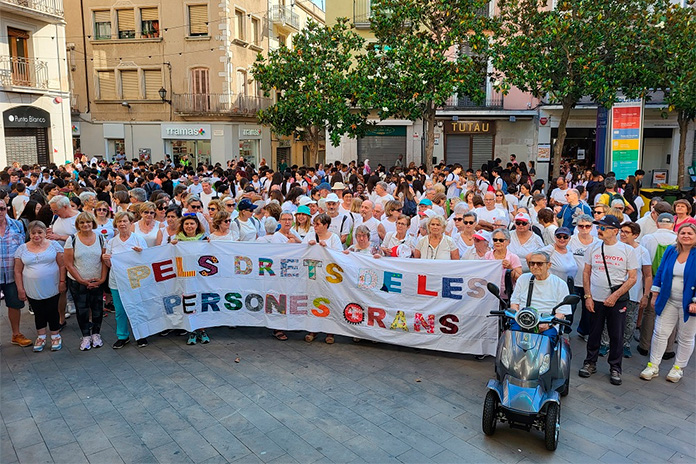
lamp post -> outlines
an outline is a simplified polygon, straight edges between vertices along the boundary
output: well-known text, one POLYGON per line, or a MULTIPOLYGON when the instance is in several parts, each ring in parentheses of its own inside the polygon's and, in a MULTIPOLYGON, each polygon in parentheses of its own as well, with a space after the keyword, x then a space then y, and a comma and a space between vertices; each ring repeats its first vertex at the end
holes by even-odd
POLYGON ((159 95, 161 99, 162 103, 167 103, 171 105, 172 103, 172 101, 166 99, 167 94, 167 90, 163 87, 161 87, 158 92, 159 95))

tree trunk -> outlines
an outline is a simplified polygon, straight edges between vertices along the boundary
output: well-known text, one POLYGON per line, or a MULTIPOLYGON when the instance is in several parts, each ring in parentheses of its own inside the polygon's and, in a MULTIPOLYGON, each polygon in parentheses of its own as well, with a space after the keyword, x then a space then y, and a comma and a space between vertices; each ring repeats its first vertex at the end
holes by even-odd
POLYGON ((680 188, 687 187, 685 184, 685 156, 687 133, 689 122, 683 111, 680 111, 678 115, 679 135, 678 164, 678 179, 677 183, 680 188))
POLYGON ((318 163, 319 140, 319 131, 317 127, 313 126, 309 128, 310 138, 310 155, 309 166, 313 166, 318 163))
POLYGON ((426 129, 425 160, 426 172, 430 173, 432 172, 433 164, 432 160, 434 151, 434 132, 436 111, 434 106, 432 103, 428 103, 428 110, 426 111, 424 120, 426 125, 426 129))
MULTIPOLYGON (((565 139, 567 134, 566 129, 573 103, 564 98, 563 103, 563 109, 559 123, 557 140, 554 146, 553 159, 553 177, 556 178, 560 176, 560 167, 564 144, 565 139)), ((555 186, 555 183, 550 184, 555 186)))

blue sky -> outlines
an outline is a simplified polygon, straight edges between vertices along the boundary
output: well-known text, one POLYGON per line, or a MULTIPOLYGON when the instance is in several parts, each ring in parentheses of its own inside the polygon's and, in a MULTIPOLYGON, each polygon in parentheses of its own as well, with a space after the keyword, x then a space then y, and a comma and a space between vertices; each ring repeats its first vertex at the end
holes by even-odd
POLYGON ((323 9, 325 9, 325 0, 311 0, 313 3, 317 5, 323 9))

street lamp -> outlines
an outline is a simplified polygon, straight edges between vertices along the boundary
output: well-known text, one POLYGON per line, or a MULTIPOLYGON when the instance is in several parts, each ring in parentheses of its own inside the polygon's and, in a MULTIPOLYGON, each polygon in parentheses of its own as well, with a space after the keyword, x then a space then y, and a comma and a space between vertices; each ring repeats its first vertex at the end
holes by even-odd
POLYGON ((167 103, 171 105, 171 100, 167 100, 166 98, 167 94, 167 90, 163 87, 161 87, 158 92, 159 95, 161 99, 162 103, 167 103))

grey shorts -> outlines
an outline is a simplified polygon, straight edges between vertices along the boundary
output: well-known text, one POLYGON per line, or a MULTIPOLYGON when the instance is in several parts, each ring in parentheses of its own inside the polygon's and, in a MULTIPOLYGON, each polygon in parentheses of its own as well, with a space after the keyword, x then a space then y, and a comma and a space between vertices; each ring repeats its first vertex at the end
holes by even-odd
POLYGON ((25 302, 21 301, 18 296, 17 288, 15 282, 0 284, 0 290, 4 293, 4 297, 6 305, 9 308, 21 309, 25 307, 25 302))

